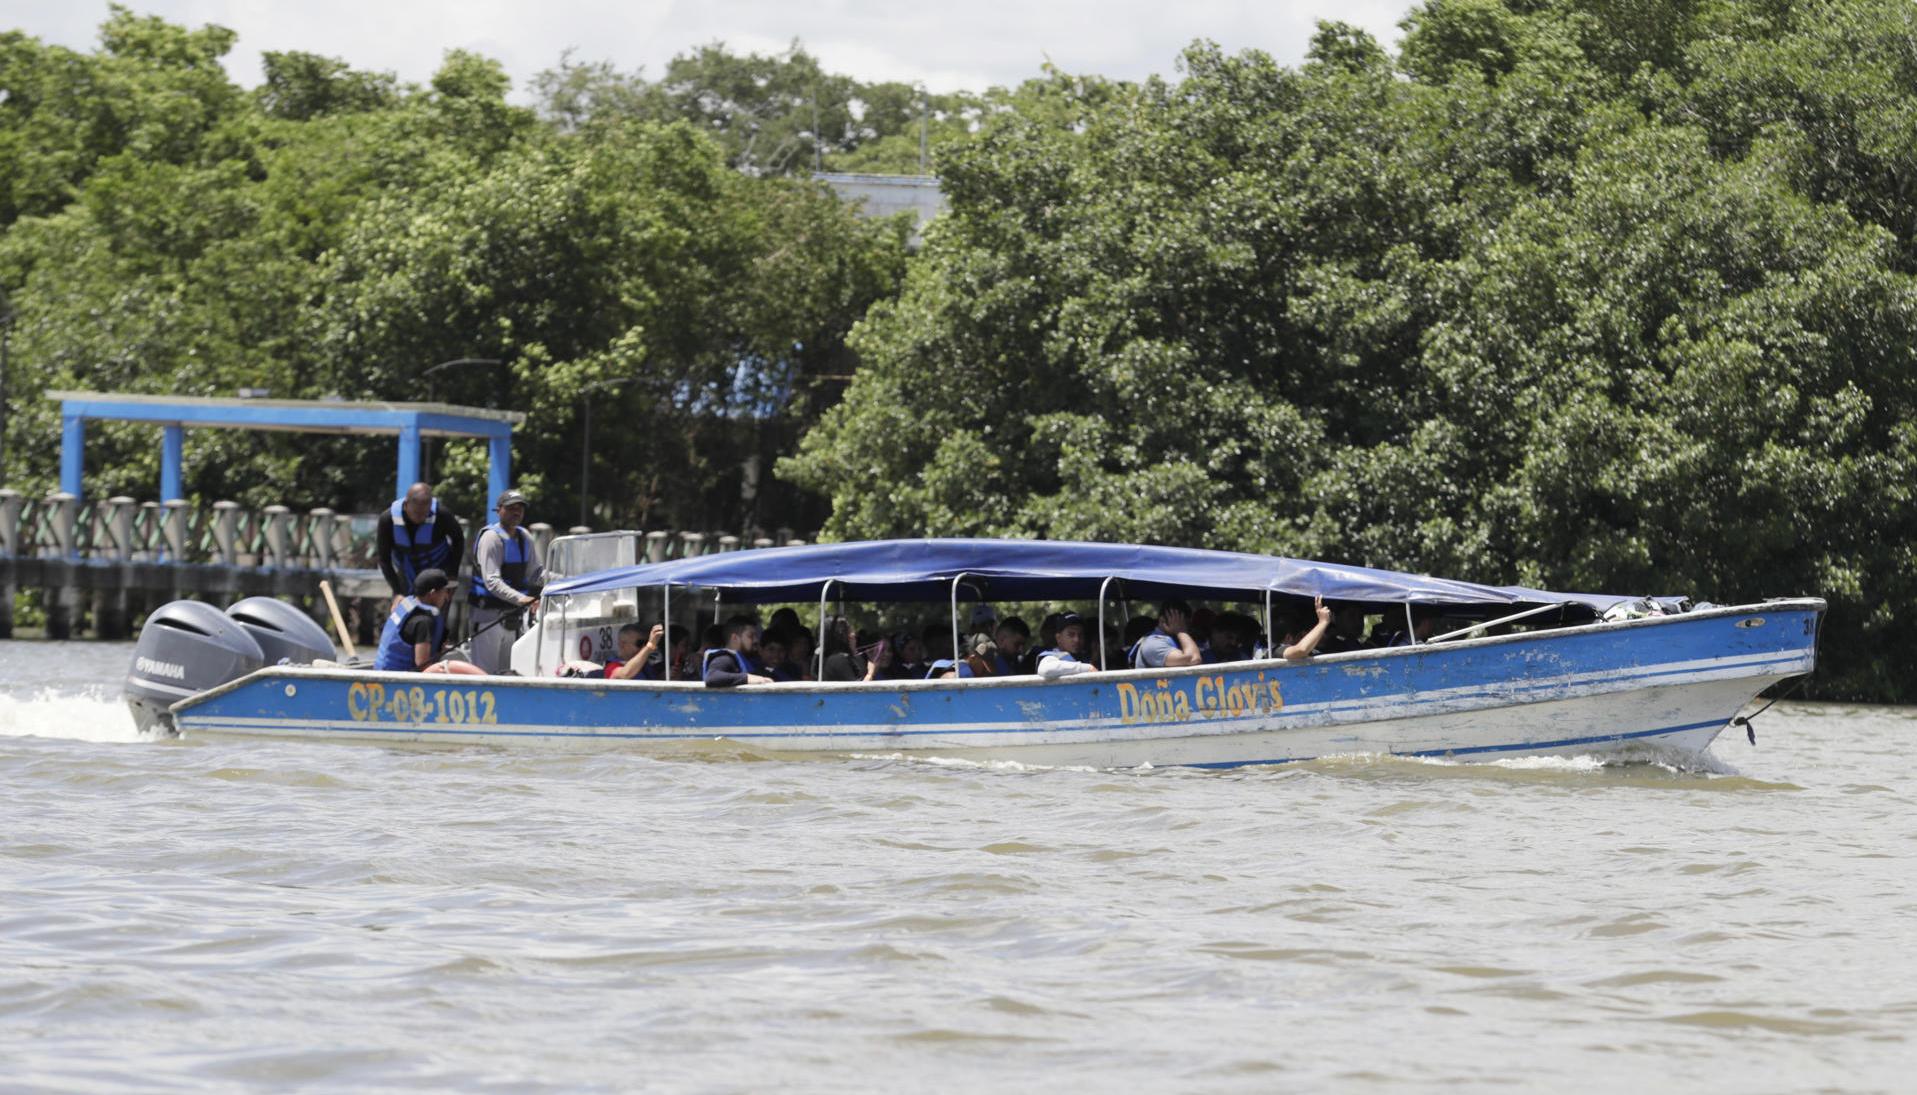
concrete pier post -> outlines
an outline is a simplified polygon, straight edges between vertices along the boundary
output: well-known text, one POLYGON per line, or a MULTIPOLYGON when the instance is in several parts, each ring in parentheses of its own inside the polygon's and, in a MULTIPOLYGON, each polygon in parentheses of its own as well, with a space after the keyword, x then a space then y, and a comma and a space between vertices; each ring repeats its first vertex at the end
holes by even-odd
POLYGON ((775 543, 772 539, 765 537, 758 537, 753 540, 751 545, 753 549, 761 549, 773 547, 775 543))
POLYGON ((667 556, 667 543, 669 536, 665 531, 649 531, 644 534, 645 545, 644 552, 644 561, 648 563, 656 563, 664 561, 667 556))
POLYGON ((73 493, 61 491, 49 495, 44 501, 48 512, 48 526, 52 536, 51 555, 65 560, 71 558, 76 554, 76 533, 80 506, 78 497, 73 493))
POLYGON ((0 489, 0 555, 24 556, 30 554, 21 541, 21 515, 24 508, 25 498, 19 492, 9 489, 0 489))
MULTIPOLYGON (((14 490, 0 490, 0 556, 24 556, 20 532, 21 513, 24 507, 24 497, 14 490)), ((0 639, 10 639, 13 633, 13 612, 17 586, 12 566, 0 570, 0 639)))
POLYGON ((137 517, 134 522, 134 549, 131 557, 137 562, 153 562, 163 550, 162 527, 162 510, 160 504, 154 501, 139 502, 137 517))
POLYGON ((740 537, 732 534, 721 534, 718 538, 717 552, 722 553, 734 552, 740 549, 740 537))
POLYGON ((221 500, 214 503, 213 533, 214 555, 212 562, 225 566, 237 566, 236 536, 239 504, 231 501, 221 500))
POLYGON ((690 558, 706 554, 705 545, 705 534, 697 532, 680 532, 681 545, 680 558, 690 558))
POLYGON ((527 530, 532 537, 542 561, 548 557, 550 546, 555 534, 552 526, 544 522, 536 522, 526 526, 527 530))
POLYGON ((78 615, 78 592, 71 579, 71 564, 76 555, 76 533, 80 507, 78 496, 66 491, 61 491, 47 496, 48 525, 52 542, 42 554, 49 564, 57 563, 61 565, 47 567, 45 584, 43 588, 47 636, 56 640, 71 639, 78 615))
POLYGON ((309 537, 313 550, 312 565, 323 570, 331 570, 335 564, 334 535, 336 527, 334 520, 334 511, 327 507, 317 507, 309 512, 309 537))
POLYGON ((263 513, 263 537, 264 565, 269 568, 281 568, 291 564, 289 547, 290 509, 283 505, 276 504, 266 507, 263 513))
POLYGON ((96 538, 95 556, 119 561, 131 560, 132 552, 132 525, 137 506, 135 500, 127 496, 113 496, 103 503, 102 513, 106 534, 103 543, 96 538))
POLYGON ((190 517, 190 503, 181 499, 172 499, 161 504, 161 542, 165 562, 187 563, 187 530, 190 517))

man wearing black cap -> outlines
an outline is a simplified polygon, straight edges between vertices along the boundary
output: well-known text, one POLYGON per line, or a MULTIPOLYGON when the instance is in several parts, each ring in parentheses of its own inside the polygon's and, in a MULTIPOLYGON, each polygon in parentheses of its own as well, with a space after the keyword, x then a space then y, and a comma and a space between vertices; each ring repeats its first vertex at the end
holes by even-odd
POLYGON ((544 575, 536 544, 523 526, 528 503, 524 493, 510 489, 501 494, 496 505, 497 519, 473 539, 469 595, 473 631, 471 661, 489 675, 500 673, 510 665, 511 647, 527 614, 536 610, 544 575))
POLYGON ((1058 617, 1055 636, 1055 647, 1039 653, 1036 669, 1038 675, 1046 679, 1055 679, 1097 671, 1097 666, 1078 660, 1078 655, 1082 653, 1085 641, 1085 627, 1083 618, 1075 613, 1067 612, 1058 617))
POLYGON ((441 570, 429 568, 419 572, 414 581, 413 595, 401 597, 392 610, 381 634, 374 669, 386 671, 423 671, 438 659, 446 635, 446 620, 443 611, 452 598, 453 588, 449 577, 441 570))

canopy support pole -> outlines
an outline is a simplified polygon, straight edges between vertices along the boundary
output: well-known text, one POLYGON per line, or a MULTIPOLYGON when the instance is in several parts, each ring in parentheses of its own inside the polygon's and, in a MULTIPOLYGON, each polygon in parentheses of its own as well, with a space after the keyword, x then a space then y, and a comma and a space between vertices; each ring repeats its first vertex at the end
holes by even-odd
POLYGON ((663 595, 662 612, 666 629, 666 646, 663 679, 668 682, 673 679, 672 673, 673 669, 671 658, 671 643, 670 634, 672 625, 670 607, 670 595, 671 583, 666 583, 663 587, 663 595))
POLYGON ((1413 616, 1411 603, 1407 601, 1405 605, 1405 611, 1407 622, 1407 634, 1409 645, 1414 646, 1419 645, 1415 632, 1415 620, 1413 616))
POLYGON ((1437 636, 1426 642, 1436 643, 1445 641, 1474 632, 1513 622, 1566 607, 1573 602, 1562 602, 1543 606, 1511 615, 1483 622, 1437 636))
MULTIPOLYGON (((955 666, 960 657, 959 653, 958 592, 960 585, 967 576, 966 572, 961 572, 953 578, 951 593, 951 612, 952 656, 955 666)), ((956 667, 953 674, 956 676, 956 667)))
POLYGON ((715 588, 714 593, 713 618, 713 625, 718 625, 720 622, 721 614, 722 592, 715 588))
POLYGON ((1265 589, 1264 607, 1265 654, 1267 658, 1271 657, 1275 648, 1277 640, 1273 627, 1272 603, 1273 591, 1265 589))
POLYGON ((1105 641, 1105 605, 1108 588, 1112 582, 1119 580, 1112 576, 1107 576, 1101 584, 1099 594, 1097 618, 1100 657, 1099 666, 1101 671, 1107 670, 1107 645, 1105 641))
POLYGON ((828 630, 827 606, 829 591, 836 579, 828 578, 822 586, 819 606, 820 610, 820 624, 815 652, 817 663, 815 680, 822 681, 828 630))

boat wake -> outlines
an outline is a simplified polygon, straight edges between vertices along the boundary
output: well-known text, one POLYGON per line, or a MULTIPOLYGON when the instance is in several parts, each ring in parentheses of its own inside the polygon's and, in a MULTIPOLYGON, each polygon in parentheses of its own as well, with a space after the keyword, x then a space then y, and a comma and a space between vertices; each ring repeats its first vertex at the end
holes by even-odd
POLYGON ((116 692, 103 688, 78 692, 48 688, 30 691, 0 691, 0 737, 42 737, 93 742, 128 743, 154 740, 138 730, 124 701, 116 692))

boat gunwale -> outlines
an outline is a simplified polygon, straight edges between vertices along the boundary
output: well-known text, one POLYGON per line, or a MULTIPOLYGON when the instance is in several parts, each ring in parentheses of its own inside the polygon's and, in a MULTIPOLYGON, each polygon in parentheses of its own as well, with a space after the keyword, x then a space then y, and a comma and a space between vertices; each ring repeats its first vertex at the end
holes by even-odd
MULTIPOLYGON (((1435 650, 1476 650, 1517 643, 1548 641, 1602 632, 1608 633, 1765 612, 1828 611, 1828 602, 1818 597, 1792 597, 1741 605, 1713 606, 1679 614, 1614 621, 1598 620, 1569 627, 1400 647, 1372 648, 1318 655, 1297 662, 1278 658, 1187 666, 1108 670, 1047 679, 1034 674, 1007 676, 906 680, 776 682, 748 687, 751 694, 904 692, 1022 687, 1038 684, 1092 684, 1204 675, 1209 673, 1302 670, 1315 665, 1349 665, 1370 660, 1425 654, 1435 650)), ((167 710, 176 714, 239 689, 259 679, 295 677, 302 679, 425 683, 437 687, 496 687, 501 683, 545 689, 601 691, 736 692, 740 689, 708 689, 702 680, 646 681, 584 677, 531 677, 512 675, 430 675, 415 671, 383 671, 340 666, 278 665, 263 667, 237 679, 175 702, 167 710)), ((1815 660, 1817 635, 1809 641, 1809 655, 1815 660)))

